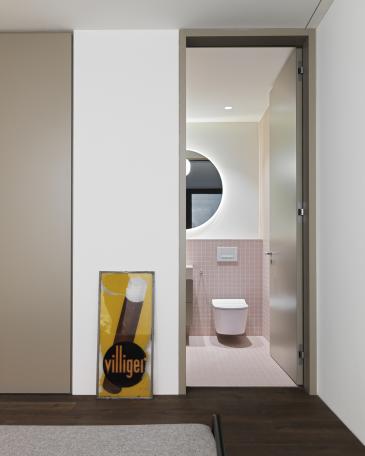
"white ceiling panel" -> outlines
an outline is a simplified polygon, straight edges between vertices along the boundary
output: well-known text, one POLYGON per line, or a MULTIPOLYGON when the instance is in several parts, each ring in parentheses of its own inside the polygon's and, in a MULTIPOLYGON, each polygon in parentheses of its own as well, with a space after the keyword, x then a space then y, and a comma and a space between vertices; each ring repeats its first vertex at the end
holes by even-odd
POLYGON ((187 92, 187 121, 192 122, 256 122, 260 120, 269 104, 269 95, 277 76, 294 48, 187 48, 186 70, 187 92), (229 110, 225 110, 226 106, 233 107, 229 110))
POLYGON ((153 29, 227 27, 305 27, 319 4, 319 0, 25 0, 0 0, 0 30, 49 30, 92 29, 153 29))

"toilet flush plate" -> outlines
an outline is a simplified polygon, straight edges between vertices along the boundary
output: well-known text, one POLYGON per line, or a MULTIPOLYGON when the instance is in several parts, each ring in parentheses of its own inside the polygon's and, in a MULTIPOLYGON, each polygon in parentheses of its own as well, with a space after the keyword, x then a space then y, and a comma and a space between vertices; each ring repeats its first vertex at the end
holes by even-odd
POLYGON ((218 246, 217 249, 217 261, 220 262, 237 262, 238 260, 238 248, 234 246, 218 246))

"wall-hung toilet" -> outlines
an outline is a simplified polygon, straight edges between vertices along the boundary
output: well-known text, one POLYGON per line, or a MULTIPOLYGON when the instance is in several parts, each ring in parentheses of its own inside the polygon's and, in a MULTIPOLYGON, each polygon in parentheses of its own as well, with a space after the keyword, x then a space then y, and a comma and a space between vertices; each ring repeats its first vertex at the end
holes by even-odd
POLYGON ((216 333, 224 335, 242 335, 246 329, 248 310, 248 306, 245 299, 212 299, 213 313, 216 333))

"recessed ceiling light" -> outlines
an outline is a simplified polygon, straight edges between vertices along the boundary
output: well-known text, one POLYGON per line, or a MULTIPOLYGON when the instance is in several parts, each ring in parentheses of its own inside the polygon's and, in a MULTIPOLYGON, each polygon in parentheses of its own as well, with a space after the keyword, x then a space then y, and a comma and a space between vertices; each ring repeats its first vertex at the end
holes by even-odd
POLYGON ((227 110, 231 110, 234 108, 231 106, 225 106, 224 109, 227 110))

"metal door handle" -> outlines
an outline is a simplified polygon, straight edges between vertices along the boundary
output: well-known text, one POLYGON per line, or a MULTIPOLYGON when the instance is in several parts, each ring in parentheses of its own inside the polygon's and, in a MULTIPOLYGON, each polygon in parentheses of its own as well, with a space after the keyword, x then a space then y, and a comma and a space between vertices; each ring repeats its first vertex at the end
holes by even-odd
POLYGON ((268 251, 264 253, 266 254, 264 255, 272 256, 279 253, 280 252, 268 251))

